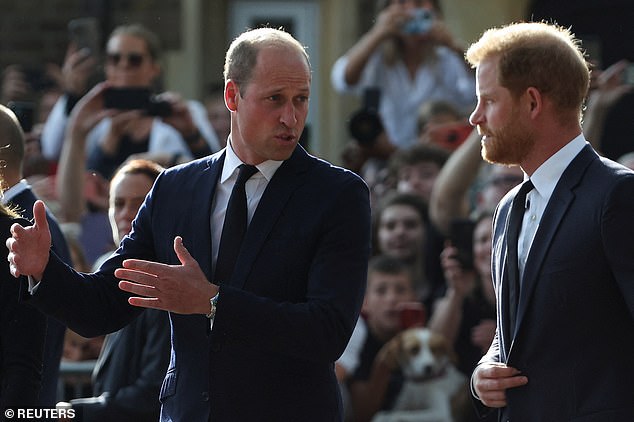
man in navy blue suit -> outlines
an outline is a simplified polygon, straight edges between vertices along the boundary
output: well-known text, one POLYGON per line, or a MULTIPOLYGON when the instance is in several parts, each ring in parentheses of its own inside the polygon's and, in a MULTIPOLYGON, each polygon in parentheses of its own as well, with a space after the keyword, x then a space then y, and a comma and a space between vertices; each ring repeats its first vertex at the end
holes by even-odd
MULTIPOLYGON (((64 320, 79 334, 91 336, 115 330, 129 322, 143 307, 169 310, 172 327, 172 357, 160 394, 162 421, 341 421, 342 406, 333 364, 344 349, 357 319, 363 298, 370 245, 370 213, 368 188, 357 175, 309 155, 298 143, 307 116, 311 76, 309 60, 304 48, 285 31, 263 28, 245 32, 230 45, 225 62, 225 102, 231 113, 231 133, 227 148, 213 155, 166 171, 158 178, 135 219, 132 231, 96 274, 76 273, 49 251, 49 239, 42 202, 34 206, 35 224, 31 229, 13 225, 13 237, 7 240, 12 273, 30 275, 33 294, 27 299, 46 312, 64 320), (232 273, 215 278, 216 257, 225 243, 221 235, 231 192, 242 164, 256 166, 256 173, 245 182, 248 227, 232 273)), ((106 84, 100 84, 80 101, 100 103, 106 84)))
POLYGON ((544 23, 521 23, 490 30, 468 49, 466 57, 476 68, 478 104, 470 119, 482 136, 483 157, 490 162, 521 166, 526 180, 502 199, 494 215, 492 268, 497 298, 497 331, 492 345, 475 370, 472 379, 473 394, 487 407, 500 409, 500 421, 580 421, 589 422, 634 420, 634 253, 634 172, 599 156, 585 139, 580 125, 583 103, 589 87, 589 69, 579 44, 568 29, 544 23))
MULTIPOLYGON (((31 187, 23 177, 23 164, 25 156, 25 142, 24 135, 19 129, 18 121, 13 113, 7 108, 0 106, 0 128, 2 143, 0 151, 0 158, 5 164, 2 169, 3 189, 2 202, 13 208, 23 217, 29 220, 33 219, 32 209, 37 198, 31 187)), ((62 356, 66 327, 54 318, 48 317, 44 352, 43 356, 42 385, 40 396, 40 405, 49 408, 54 407, 57 402, 57 396, 60 362, 62 356)), ((47 212, 46 216, 51 233, 52 239, 51 245, 53 250, 63 262, 72 265, 71 255, 65 238, 55 218, 51 213, 47 212)))

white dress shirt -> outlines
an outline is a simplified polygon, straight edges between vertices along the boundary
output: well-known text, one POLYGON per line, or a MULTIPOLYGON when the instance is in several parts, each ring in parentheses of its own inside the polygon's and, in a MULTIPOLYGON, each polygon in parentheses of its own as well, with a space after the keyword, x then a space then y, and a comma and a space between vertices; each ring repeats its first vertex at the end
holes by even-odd
MULTIPOLYGON (((540 166, 533 174, 530 178, 535 188, 527 194, 526 201, 527 205, 518 242, 518 265, 521 281, 524 271, 525 265, 533 240, 546 207, 556 186, 565 170, 581 150, 588 144, 583 135, 584 134, 580 134, 553 155, 540 166)), ((525 180, 529 177, 525 175, 525 180)))
MULTIPOLYGON (((213 265, 215 267, 224 221, 226 210, 233 187, 237 179, 238 167, 243 163, 236 155, 231 146, 231 139, 229 138, 226 149, 224 165, 216 189, 212 206, 211 221, 211 226, 213 265)), ((283 161, 278 161, 268 160, 257 165, 258 172, 253 175, 245 184, 245 188, 247 200, 248 216, 248 222, 250 222, 253 216, 266 187, 279 167, 282 165, 283 161)))
POLYGON ((2 193, 1 200, 2 204, 7 205, 14 198, 24 191, 30 188, 30 186, 26 180, 23 179, 2 193))

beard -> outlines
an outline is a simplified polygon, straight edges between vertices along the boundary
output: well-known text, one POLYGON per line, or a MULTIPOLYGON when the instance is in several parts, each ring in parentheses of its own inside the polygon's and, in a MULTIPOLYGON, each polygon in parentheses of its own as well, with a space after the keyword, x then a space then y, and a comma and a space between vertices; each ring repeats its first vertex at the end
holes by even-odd
POLYGON ((486 162, 507 165, 520 165, 526 158, 534 146, 535 142, 533 132, 517 118, 518 113, 514 111, 508 123, 497 130, 489 130, 483 128, 482 132, 485 136, 482 142, 482 156, 486 162))

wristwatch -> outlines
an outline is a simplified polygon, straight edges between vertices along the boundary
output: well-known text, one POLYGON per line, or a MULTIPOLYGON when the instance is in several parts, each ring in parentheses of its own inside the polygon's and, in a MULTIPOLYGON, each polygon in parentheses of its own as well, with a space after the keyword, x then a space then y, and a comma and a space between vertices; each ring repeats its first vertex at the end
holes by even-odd
POLYGON ((219 296, 219 291, 216 295, 211 298, 210 299, 210 312, 205 316, 208 318, 212 320, 214 319, 216 313, 216 309, 219 296))

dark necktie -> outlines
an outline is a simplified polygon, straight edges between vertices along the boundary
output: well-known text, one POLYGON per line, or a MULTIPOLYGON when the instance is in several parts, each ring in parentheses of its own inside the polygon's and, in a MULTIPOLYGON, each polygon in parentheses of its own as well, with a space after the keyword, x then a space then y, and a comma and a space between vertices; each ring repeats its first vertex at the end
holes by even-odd
POLYGON ((509 335, 512 336, 514 332, 518 305, 520 294, 520 279, 518 263, 518 242, 524 214, 527 193, 534 188, 533 183, 529 180, 522 184, 519 191, 513 201, 510 213, 507 231, 507 258, 508 286, 508 299, 509 335))
POLYGON ((258 171, 256 167, 251 165, 241 164, 239 168, 238 176, 230 196, 227 207, 219 246, 215 272, 214 283, 219 284, 229 282, 234 268, 235 264, 247 227, 247 205, 245 187, 245 183, 252 175, 258 171))

